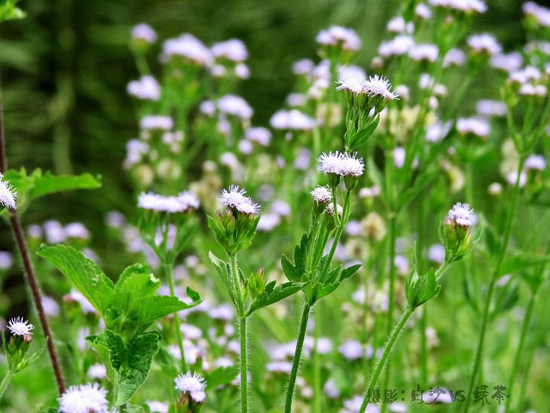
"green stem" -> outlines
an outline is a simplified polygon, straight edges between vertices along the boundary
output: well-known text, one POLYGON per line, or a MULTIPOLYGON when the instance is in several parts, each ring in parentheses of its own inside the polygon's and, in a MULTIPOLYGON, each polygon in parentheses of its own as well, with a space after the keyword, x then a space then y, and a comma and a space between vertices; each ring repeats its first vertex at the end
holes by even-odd
MULTIPOLYGON (((176 337, 178 345, 180 351, 181 363, 182 372, 187 372, 187 365, 185 357, 185 352, 184 348, 183 337, 181 331, 181 324, 178 312, 173 313, 174 319, 174 324, 176 332, 176 337)), ((172 265, 168 263, 164 263, 164 270, 169 282, 170 293, 172 297, 176 297, 172 269, 172 265)))
MULTIPOLYGON (((536 290, 531 295, 524 319, 523 324, 520 340, 516 352, 513 365, 508 388, 508 393, 511 394, 514 386, 516 376, 523 351, 526 337, 530 326, 530 322, 534 306, 536 299, 536 290)), ((511 401, 511 397, 508 397, 506 405, 506 412, 510 411, 511 401)))
MULTIPOLYGON (((425 265, 424 254, 426 233, 425 229, 426 213, 426 202, 429 192, 427 192, 426 196, 421 196, 419 199, 418 213, 417 246, 417 251, 416 255, 417 259, 417 267, 420 274, 425 274, 425 265)), ((423 308, 420 325, 420 338, 421 342, 420 345, 421 349, 420 360, 420 383, 423 385, 427 385, 427 359, 428 355, 426 334, 427 318, 427 302, 423 308)))
POLYGON ((474 389, 476 378, 480 368, 484 342, 489 317, 490 309, 495 282, 500 272, 500 269, 507 249, 511 234, 511 230, 516 207, 519 190, 520 179, 524 164, 525 157, 522 153, 520 160, 515 184, 509 208, 507 212, 504 231, 504 236, 496 263, 495 269, 489 282, 489 287, 486 298, 480 333, 477 346, 474 364, 464 405, 463 412, 468 412, 471 400, 471 395, 474 389))
POLYGON ((240 334, 240 388, 241 410, 242 413, 248 413, 248 359, 247 336, 247 318, 244 316, 240 318, 240 326, 239 330, 240 334))
POLYGON ((321 307, 320 302, 316 309, 315 316, 314 343, 313 355, 314 369, 314 413, 321 413, 321 381, 320 360, 320 356, 318 350, 318 342, 320 334, 321 313, 320 312, 321 307))
POLYGON ((360 413, 364 413, 369 403, 369 397, 374 389, 381 373, 390 356, 392 350, 404 326, 414 311, 414 310, 408 307, 403 314, 396 327, 394 328, 386 345, 384 351, 380 360, 376 366, 374 373, 372 375, 368 385, 366 394, 360 409, 360 413))
POLYGON ((5 376, 0 384, 0 400, 1 400, 6 389, 11 381, 12 377, 13 377, 13 373, 8 369, 5 376))
POLYGON ((295 386, 300 363, 301 356, 303 348, 305 336, 306 334, 309 316, 311 309, 311 305, 306 301, 304 304, 298 337, 290 376, 286 394, 285 413, 291 413, 295 386))

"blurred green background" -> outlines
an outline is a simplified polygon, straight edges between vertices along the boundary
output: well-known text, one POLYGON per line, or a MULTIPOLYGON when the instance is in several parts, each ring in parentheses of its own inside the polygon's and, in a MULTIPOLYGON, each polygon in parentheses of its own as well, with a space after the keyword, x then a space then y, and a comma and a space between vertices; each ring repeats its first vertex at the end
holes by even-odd
MULTIPOLYGON (((125 155, 125 143, 137 133, 134 109, 126 92, 127 83, 138 76, 128 44, 131 26, 146 21, 157 31, 161 40, 186 32, 192 33, 207 44, 234 37, 244 40, 249 50, 251 77, 241 85, 240 92, 255 110, 253 124, 265 125, 272 113, 280 107, 294 84, 290 66, 299 58, 315 58, 315 37, 319 30, 335 23, 356 29, 365 44, 355 63, 367 67, 385 33, 385 25, 399 10, 398 0, 218 0, 96 1, 36 0, 20 2, 20 7, 27 11, 28 19, 6 22, 0 26, 0 66, 9 164, 11 168, 27 167, 28 171, 38 167, 58 173, 77 173, 88 172, 102 175, 103 187, 100 191, 71 192, 40 200, 25 216, 25 224, 40 223, 50 218, 65 222, 80 221, 93 231, 92 247, 103 259, 106 270, 121 268, 106 249, 104 217, 109 210, 131 211, 135 203, 126 174, 122 173, 121 163, 125 155)), ((472 31, 491 31, 509 51, 520 46, 524 35, 520 22, 521 1, 497 0, 489 2, 490 11, 475 21, 472 31)), ((0 227, 0 250, 12 250, 13 242, 8 228, 3 222, 0 227)), ((14 267, 13 288, 22 289, 19 267, 14 267)), ((11 309, 7 316, 25 313, 23 308, 11 309)), ((485 83, 481 80, 474 93, 482 94, 485 83)))

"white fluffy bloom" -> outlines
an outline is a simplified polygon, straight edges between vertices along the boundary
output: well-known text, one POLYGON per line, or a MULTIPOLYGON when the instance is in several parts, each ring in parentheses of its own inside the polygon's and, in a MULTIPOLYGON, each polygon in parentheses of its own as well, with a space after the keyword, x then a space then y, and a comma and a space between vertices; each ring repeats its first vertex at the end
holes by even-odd
POLYGON ((253 110, 244 99, 238 96, 229 94, 220 98, 217 102, 217 107, 222 113, 244 119, 250 119, 253 114, 253 110))
POLYGON ((245 45, 241 40, 235 39, 231 39, 226 41, 216 43, 212 46, 211 51, 215 58, 221 58, 229 60, 235 62, 241 62, 245 61, 248 57, 248 53, 247 49, 245 45))
POLYGON ((173 129, 173 120, 170 116, 156 115, 148 115, 141 119, 140 124, 140 128, 143 130, 165 130, 167 131, 173 129))
POLYGON ((383 57, 387 58, 393 56, 401 56, 409 52, 415 43, 413 38, 408 35, 400 35, 388 41, 382 41, 378 49, 378 54, 383 57))
POLYGON ((490 62, 492 67, 496 69, 504 71, 510 73, 518 70, 522 67, 523 63, 523 58, 521 54, 517 52, 513 52, 506 54, 499 54, 492 56, 490 62))
POLYGON ((250 76, 250 71, 248 67, 245 63, 238 63, 235 67, 235 75, 237 78, 244 79, 248 79, 250 76))
POLYGON ((357 360, 362 358, 364 354, 364 350, 362 345, 359 341, 353 340, 348 340, 341 345, 338 349, 339 353, 346 359, 350 361, 357 360))
POLYGON ((456 66, 460 66, 464 64, 466 58, 464 53, 462 50, 455 48, 451 48, 446 54, 443 60, 443 67, 456 66))
POLYGON ((17 197, 17 193, 13 187, 11 186, 9 182, 3 180, 3 176, 0 172, 0 207, 6 207, 13 210, 17 209, 16 201, 17 197))
POLYGON ((292 369, 292 363, 291 363, 287 361, 273 361, 275 362, 268 363, 266 366, 266 370, 270 372, 280 373, 285 374, 290 374, 290 373, 292 369))
MULTIPOLYGON (((328 203, 325 208, 325 210, 326 214, 330 216, 334 215, 334 204, 332 203, 328 203)), ((337 204, 337 208, 338 216, 341 217, 343 213, 343 209, 341 205, 337 204)))
POLYGON ((215 114, 216 110, 216 105, 213 101, 209 100, 207 100, 202 102, 199 106, 199 109, 201 113, 208 116, 212 116, 215 114))
POLYGON ((492 100, 479 100, 476 105, 476 110, 479 115, 488 117, 492 116, 501 117, 505 115, 507 108, 505 102, 492 100))
POLYGON ((146 403, 152 413, 168 413, 169 409, 168 403, 164 403, 159 401, 153 401, 147 400, 146 403))
POLYGON ((331 26, 330 28, 320 31, 316 38, 317 43, 326 46, 336 46, 341 45, 342 49, 350 51, 358 50, 361 46, 361 41, 354 30, 339 26, 331 26))
POLYGON ((281 222, 281 218, 278 214, 274 213, 265 213, 261 215, 261 216, 257 226, 257 230, 261 232, 269 232, 276 228, 281 222))
POLYGON ((206 382, 203 377, 196 373, 187 372, 186 374, 181 374, 175 378, 174 382, 175 384, 175 389, 185 394, 188 394, 194 402, 201 403, 205 400, 206 394, 205 395, 206 382))
POLYGON ((431 246, 430 247, 428 253, 428 257, 430 261, 435 262, 433 263, 441 264, 444 262, 446 253, 445 250, 444 246, 440 244, 435 244, 431 246))
POLYGON ((533 2, 530 1, 523 4, 523 12, 528 16, 534 19, 540 25, 544 27, 550 27, 550 9, 541 6, 533 2))
POLYGON ((97 363, 90 366, 87 372, 88 377, 92 379, 96 379, 101 380, 105 378, 107 374, 106 366, 100 363, 97 363))
POLYGON ((322 172, 329 174, 334 174, 342 176, 360 177, 364 172, 364 163, 362 158, 357 158, 356 152, 352 154, 340 153, 338 151, 334 153, 330 152, 329 154, 324 153, 317 159, 319 163, 318 169, 322 172))
POLYGON ((387 26, 387 30, 392 33, 398 33, 396 34, 403 33, 412 34, 414 30, 414 24, 411 22, 407 23, 402 16, 398 16, 393 18, 388 22, 387 26))
POLYGON ((271 132, 267 129, 263 127, 254 127, 247 130, 245 134, 246 139, 251 140, 249 141, 255 142, 263 146, 268 146, 270 142, 271 138, 271 132))
MULTIPOLYGON (((512 171, 507 174, 505 178, 508 183, 509 184, 513 186, 515 185, 518 178, 518 171, 512 171)), ((523 170, 519 176, 519 187, 522 188, 524 187, 527 181, 527 177, 525 172, 523 170)))
POLYGON ((420 3, 416 6, 415 11, 415 15, 419 18, 423 20, 427 20, 431 18, 432 14, 431 10, 427 5, 423 3, 420 3))
POLYGON ((135 40, 139 40, 144 41, 148 43, 154 43, 157 38, 157 34, 148 24, 142 23, 133 27, 131 33, 131 37, 135 40))
POLYGON ((18 336, 24 336, 33 335, 32 331, 35 327, 26 320, 21 317, 16 317, 9 320, 7 327, 13 335, 18 336))
POLYGON ((430 126, 426 130, 426 140, 430 142, 436 142, 440 141, 446 137, 450 130, 452 124, 450 121, 445 123, 438 122, 430 126))
POLYGON ((483 1, 479 0, 429 0, 428 3, 434 7, 438 7, 451 10, 460 11, 466 13, 484 13, 487 9, 487 7, 483 1))
POLYGON ((457 131, 462 134, 472 134, 479 137, 484 138, 488 137, 490 130, 490 126, 489 122, 485 119, 479 118, 459 118, 456 125, 457 131))
POLYGON ((542 170, 546 169, 546 163, 545 158, 541 155, 530 155, 525 161, 525 165, 524 165, 526 170, 538 170, 542 171, 542 170))
POLYGON ((13 258, 12 254, 6 251, 0 251, 0 270, 7 270, 11 268, 13 264, 13 258))
POLYGON ((249 197, 245 196, 246 192, 244 189, 241 189, 237 186, 233 185, 229 187, 229 190, 223 189, 220 198, 217 200, 226 206, 234 209, 239 212, 246 214, 255 214, 259 213, 260 209, 260 205, 253 202, 249 197))
POLYGON ((159 84, 155 78, 151 76, 147 75, 148 76, 143 76, 138 80, 132 81, 128 84, 127 89, 128 94, 142 100, 146 100, 157 101, 160 99, 161 89, 159 84))
POLYGON ((108 413, 108 402, 106 398, 107 392, 96 383, 90 384, 69 387, 63 395, 59 399, 60 406, 59 409, 62 413, 108 413))
POLYGON ((418 61, 422 61, 435 62, 437 59, 439 54, 439 50, 437 46, 432 44, 419 44, 412 47, 409 51, 409 57, 413 60, 418 61))
POLYGON ((76 223, 71 223, 66 225, 64 228, 65 236, 69 238, 84 239, 88 239, 90 238, 90 234, 87 228, 81 223, 75 222, 76 223))
POLYGON ((457 224, 461 226, 470 226, 474 224, 476 219, 473 209, 471 209, 470 205, 466 203, 462 203, 458 202, 460 203, 455 204, 448 213, 446 220, 457 224))
POLYGON ((307 131, 311 130, 316 126, 317 122, 313 119, 296 109, 293 109, 289 111, 285 110, 281 110, 275 113, 270 120, 270 124, 274 129, 294 130, 307 131))
POLYGON ((317 188, 313 189, 310 193, 313 200, 316 204, 323 204, 328 203, 332 201, 332 194, 331 190, 327 187, 323 186, 318 186, 317 188))
POLYGON ((197 209, 199 206, 199 201, 195 194, 189 191, 185 191, 175 196, 164 196, 150 192, 148 193, 141 193, 138 198, 138 207, 147 210, 166 213, 182 213, 192 209, 197 209))
POLYGON ((518 91, 518 94, 525 96, 544 97, 547 95, 547 90, 546 86, 542 85, 535 85, 528 83, 522 85, 521 86, 518 91))
POLYGON ((496 55, 500 53, 502 49, 500 45, 493 36, 487 33, 479 34, 472 35, 467 39, 467 43, 474 52, 479 53, 484 53, 490 56, 496 55))
POLYGON ((195 64, 202 66, 210 66, 212 62, 212 55, 209 49, 199 40, 192 35, 187 33, 186 33, 176 38, 166 40, 163 45, 162 60, 166 61, 170 60, 173 56, 177 56, 182 57, 195 64))
POLYGON ((391 91, 392 86, 388 79, 383 76, 375 75, 369 77, 364 83, 363 87, 366 92, 369 96, 376 97, 383 99, 387 101, 393 100, 398 98, 397 93, 391 91))
POLYGON ((145 155, 149 152, 149 145, 145 142, 135 139, 133 139, 127 142, 126 147, 127 153, 123 165, 126 169, 130 168, 141 161, 145 155))
POLYGON ((296 75, 307 75, 311 74, 312 71, 315 66, 313 61, 309 59, 304 59, 297 61, 293 64, 292 69, 293 73, 296 75))

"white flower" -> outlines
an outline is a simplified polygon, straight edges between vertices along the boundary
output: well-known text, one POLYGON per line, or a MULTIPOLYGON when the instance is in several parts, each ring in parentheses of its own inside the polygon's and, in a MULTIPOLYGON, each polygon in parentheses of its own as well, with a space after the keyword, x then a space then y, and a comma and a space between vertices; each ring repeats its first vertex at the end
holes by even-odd
POLYGON ((313 61, 309 59, 304 59, 297 61, 293 64, 292 69, 293 73, 296 75, 310 75, 313 70, 314 66, 315 66, 313 61))
POLYGON ((464 64, 465 60, 465 55, 463 51, 459 49, 455 48, 451 48, 447 53, 444 58, 443 63, 443 67, 447 67, 455 65, 456 66, 460 66, 464 64))
POLYGON ((523 12, 528 16, 534 19, 540 25, 544 27, 550 27, 550 9, 540 6, 533 2, 530 1, 523 4, 523 12))
POLYGON ((352 65, 342 65, 337 67, 339 77, 353 77, 358 78, 362 80, 366 80, 367 77, 365 72, 364 69, 358 66, 352 65))
POLYGON ((352 51, 358 50, 361 46, 361 41, 355 32, 351 29, 339 26, 331 26, 330 28, 320 31, 316 38, 317 43, 326 46, 341 46, 343 50, 352 51))
POLYGON ((271 231, 277 227, 281 222, 281 218, 278 214, 272 213, 265 213, 261 215, 261 216, 257 226, 257 230, 261 232, 267 232, 271 231))
POLYGON ((409 56, 412 60, 419 61, 424 61, 435 62, 437 59, 439 54, 439 50, 437 46, 432 44, 419 44, 412 47, 409 51, 409 56))
POLYGON ((354 95, 367 94, 364 87, 366 79, 364 77, 358 76, 351 74, 345 74, 338 79, 337 83, 338 85, 336 89, 345 91, 354 94, 354 95))
POLYGON ((96 379, 101 380, 105 378, 107 374, 106 366, 100 363, 97 363, 90 366, 87 372, 88 377, 92 379, 96 379))
POLYGON ((318 187, 311 191, 310 193, 314 202, 317 204, 323 204, 328 203, 332 201, 332 194, 331 190, 327 187, 323 186, 318 186, 318 187))
POLYGON ((523 58, 521 54, 517 52, 512 52, 508 54, 499 54, 492 56, 490 62, 492 67, 496 69, 504 71, 510 73, 518 70, 522 67, 523 63, 523 58))
POLYGON ((505 102, 498 101, 492 100, 479 100, 476 105, 476 110, 479 115, 490 117, 491 116, 501 117, 505 115, 507 108, 505 102))
POLYGON ((326 394, 328 398, 332 399, 336 399, 340 397, 340 391, 337 387, 335 381, 332 379, 328 379, 330 380, 327 380, 323 388, 324 393, 326 394))
POLYGON ((287 361, 273 361, 275 362, 268 363, 266 366, 266 370, 272 372, 286 374, 290 374, 290 373, 292 369, 292 363, 291 363, 287 361))
POLYGON ((521 85, 521 86, 518 91, 518 94, 525 96, 545 97, 547 94, 547 90, 546 86, 542 85, 533 85, 529 83, 521 85))
POLYGON ((186 374, 181 374, 175 378, 174 382, 175 384, 175 389, 185 394, 188 394, 194 402, 201 403, 205 400, 206 394, 205 395, 206 382, 203 377, 196 373, 187 372, 186 374))
POLYGON ((400 35, 390 40, 381 42, 381 43, 378 49, 378 54, 383 57, 401 56, 407 53, 415 44, 414 40, 411 36, 407 35, 400 35))
POLYGON ((128 94, 135 97, 139 99, 145 100, 158 101, 160 98, 161 89, 159 84, 155 78, 151 76, 142 76, 139 80, 133 81, 128 84, 127 89, 128 94))
POLYGON ((244 189, 240 189, 239 186, 231 185, 228 190, 224 189, 223 190, 219 199, 217 200, 226 206, 234 209, 239 212, 246 214, 255 214, 259 213, 260 209, 260 205, 253 202, 249 197, 245 196, 246 192, 244 189))
POLYGON ((399 146, 394 149, 393 152, 394 163, 397 168, 402 168, 404 164, 406 157, 406 152, 404 148, 399 146))
POLYGON ((245 134, 246 139, 257 143, 263 146, 268 146, 270 142, 271 138, 271 132, 267 129, 263 127, 254 127, 247 130, 245 134))
POLYGON ((433 263, 441 264, 444 262, 446 253, 445 250, 444 246, 440 244, 435 244, 431 246, 430 247, 428 253, 428 257, 430 261, 435 262, 433 263))
POLYGON ((163 403, 159 401, 153 401, 147 400, 146 403, 152 413, 168 413, 169 409, 169 407, 167 403, 163 403))
POLYGON ((455 204, 448 213, 446 220, 447 221, 453 222, 461 226, 472 226, 475 222, 475 215, 473 210, 468 203, 460 203, 455 204))
POLYGON ((185 191, 176 196, 164 196, 150 192, 148 193, 141 193, 138 198, 138 207, 147 210, 166 213, 182 213, 192 209, 197 209, 199 206, 199 201, 195 194, 189 191, 185 191))
POLYGON ((398 16, 393 18, 388 22, 387 26, 387 30, 392 33, 406 33, 411 34, 414 30, 414 25, 412 22, 406 23, 402 16, 398 16))
POLYGON ((422 20, 427 20, 431 18, 432 14, 431 10, 427 5, 423 3, 420 3, 416 6, 415 11, 415 15, 422 20))
POLYGON ((212 62, 212 55, 209 49, 200 41, 191 34, 186 33, 176 38, 166 40, 163 45, 162 60, 166 61, 170 60, 173 56, 180 56, 191 62, 200 66, 210 66, 212 62))
POLYGON ((452 126, 452 124, 450 121, 445 123, 438 122, 430 126, 426 130, 426 140, 430 142, 436 142, 440 141, 446 137, 452 126))
POLYGON ((69 238, 84 239, 88 239, 90 238, 90 234, 86 227, 81 223, 75 222, 76 223, 71 223, 66 225, 63 230, 64 230, 65 236, 69 238))
POLYGON ((490 195, 497 196, 501 194, 502 192, 502 186, 501 184, 497 182, 494 182, 490 184, 488 188, 488 192, 490 195))
POLYGON ((248 57, 248 52, 245 45, 241 40, 235 39, 231 39, 226 41, 216 43, 212 46, 211 51, 215 58, 223 58, 235 62, 241 62, 245 61, 248 57))
POLYGON ((238 96, 229 94, 220 98, 217 102, 217 107, 222 113, 244 119, 249 119, 252 117, 253 111, 252 109, 244 99, 238 96))
POLYGON ((95 313, 97 313, 96 309, 92 305, 84 296, 81 292, 75 289, 71 289, 70 293, 66 296, 65 295, 64 300, 66 299, 65 296, 66 297, 71 300, 78 302, 80 305, 84 314, 95 313))
POLYGON ((13 258, 12 254, 6 251, 0 251, 0 270, 7 270, 11 268, 13 264, 13 258))
POLYGON ((0 172, 0 207, 6 207, 13 210, 17 209, 16 201, 17 197, 17 193, 13 187, 11 186, 9 182, 3 180, 3 176, 0 172))
POLYGON ((215 113, 216 109, 216 105, 213 101, 209 100, 207 100, 202 102, 199 106, 199 109, 202 114, 209 116, 213 116, 215 113))
POLYGON ((369 77, 365 82, 363 87, 368 95, 374 97, 378 97, 387 101, 393 100, 398 98, 397 93, 391 91, 392 85, 385 77, 377 75, 369 77))
POLYGON ((141 119, 140 124, 140 128, 143 130, 171 130, 173 127, 173 121, 170 116, 154 115, 148 115, 141 119))
POLYGON ((339 153, 338 151, 334 153, 330 152, 329 154, 324 153, 317 159, 319 163, 319 171, 329 174, 334 174, 346 177, 346 176, 357 177, 361 176, 364 172, 364 163, 362 158, 357 159, 357 154, 339 153))
POLYGON ((359 341, 353 340, 348 340, 341 345, 338 350, 346 360, 352 361, 357 360, 362 358, 364 354, 364 350, 362 345, 359 341))
MULTIPOLYGON (((332 216, 334 215, 334 204, 332 203, 328 203, 325 208, 325 211, 327 215, 332 216)), ((339 218, 341 215, 342 217, 343 211, 343 209, 341 205, 337 204, 337 210, 339 218)))
POLYGON ((16 317, 9 320, 7 327, 13 335, 18 336, 24 336, 33 335, 32 331, 35 327, 26 320, 21 317, 16 317))
POLYGON ((502 49, 500 45, 492 35, 485 33, 479 34, 471 35, 467 40, 468 44, 474 52, 479 53, 485 53, 491 56, 496 55, 500 53, 502 49))
POLYGON ((135 40, 139 40, 144 41, 148 43, 154 43, 157 38, 157 34, 148 24, 142 23, 133 27, 131 33, 131 37, 135 40))
POLYGON ((484 13, 487 9, 485 3, 479 0, 429 0, 428 3, 434 7, 438 7, 462 12, 467 13, 484 13))
POLYGON ((141 140, 133 139, 127 142, 126 147, 127 152, 126 157, 123 163, 124 167, 128 169, 138 163, 142 161, 143 157, 149 152, 149 145, 141 140))
POLYGON ((108 402, 106 398, 107 392, 96 383, 90 384, 69 387, 63 395, 58 399, 60 404, 59 410, 63 413, 108 413, 108 402))
POLYGON ((472 134, 482 138, 486 138, 490 132, 490 126, 489 122, 485 119, 479 118, 459 118, 456 125, 457 131, 462 134, 472 134))
POLYGON ((293 130, 308 131, 313 129, 317 125, 316 121, 303 113, 295 109, 289 111, 285 110, 281 110, 275 113, 270 120, 270 124, 274 129, 293 130))
POLYGON ((543 156, 541 155, 530 155, 525 161, 525 165, 524 165, 526 170, 538 170, 542 171, 542 170, 546 169, 546 162, 543 156))
POLYGON ((244 79, 248 79, 250 76, 250 71, 247 65, 243 63, 238 63, 235 67, 235 75, 237 78, 244 79))
POLYGON ((286 100, 286 104, 291 107, 300 107, 304 106, 307 102, 307 97, 305 94, 299 93, 292 93, 287 96, 286 100))
MULTIPOLYGON (((518 171, 512 171, 507 174, 505 178, 508 183, 513 186, 515 185, 518 178, 518 171)), ((527 177, 524 171, 523 170, 519 176, 519 187, 522 188, 526 185, 527 177)))

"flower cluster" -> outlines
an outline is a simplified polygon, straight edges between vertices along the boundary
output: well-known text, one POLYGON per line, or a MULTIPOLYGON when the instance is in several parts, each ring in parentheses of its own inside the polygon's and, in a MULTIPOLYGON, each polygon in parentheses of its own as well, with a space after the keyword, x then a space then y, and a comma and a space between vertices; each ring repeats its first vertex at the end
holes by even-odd
POLYGON ((317 43, 323 46, 336 46, 341 48, 346 51, 357 51, 361 46, 361 41, 355 32, 351 29, 339 26, 331 26, 330 28, 320 31, 316 38, 317 43))
POLYGON ((176 377, 174 381, 175 389, 185 395, 189 396, 194 403, 203 403, 206 398, 205 387, 206 389, 206 382, 204 378, 197 373, 187 372, 176 377))
POLYGON ((138 200, 138 207, 147 210, 158 212, 171 214, 178 213, 182 213, 199 208, 199 201, 195 194, 189 191, 185 191, 176 196, 164 196, 150 192, 148 193, 140 193, 138 200))
POLYGON ((107 413, 108 411, 107 391, 100 387, 97 383, 74 386, 69 387, 65 393, 59 398, 59 411, 62 413, 88 413, 92 412, 97 413, 107 413))
POLYGON ((218 199, 222 204, 243 214, 247 214, 252 215, 258 214, 260 210, 260 206, 252 201, 249 197, 245 196, 246 192, 244 189, 241 189, 237 186, 233 185, 229 187, 229 190, 224 189, 218 199))
POLYGON ((6 207, 14 211, 17 207, 16 201, 17 199, 17 193, 13 187, 11 186, 9 182, 5 181, 3 176, 0 172, 0 211, 6 207))

